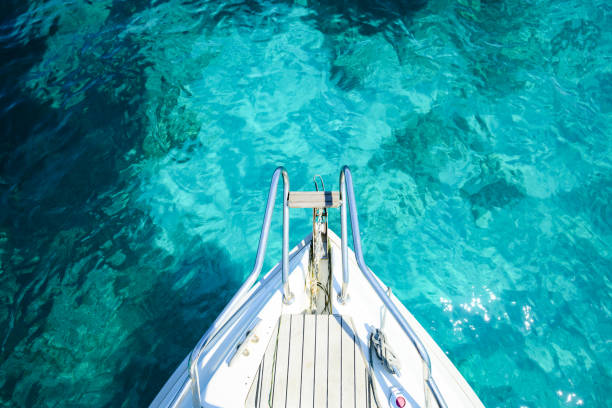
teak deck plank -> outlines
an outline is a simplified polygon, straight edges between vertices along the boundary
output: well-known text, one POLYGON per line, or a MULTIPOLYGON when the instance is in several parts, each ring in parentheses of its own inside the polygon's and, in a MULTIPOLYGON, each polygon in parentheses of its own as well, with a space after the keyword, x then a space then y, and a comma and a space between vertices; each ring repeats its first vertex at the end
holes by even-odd
POLYGON ((299 407, 301 398, 300 394, 301 390, 302 376, 303 345, 304 335, 304 315, 299 314, 290 316, 291 320, 291 330, 290 335, 288 375, 287 380, 286 403, 286 407, 299 407))
POLYGON ((315 352, 316 340, 316 315, 304 315, 304 322, 303 351, 302 362, 301 391, 300 408, 314 408, 314 392, 315 370, 315 362, 316 356, 315 352))
POLYGON ((313 396, 314 406, 317 407, 326 406, 327 402, 327 376, 328 338, 328 324, 329 322, 328 315, 316 315, 316 328, 315 361, 315 374, 313 396))
POLYGON ((341 317, 337 315, 329 315, 329 321, 328 344, 328 382, 327 403, 329 407, 341 407, 341 401, 342 361, 341 339, 342 335, 341 317))
MULTIPOLYGON (((365 408, 371 406, 367 403, 368 393, 367 387, 368 385, 368 371, 365 358, 359 342, 355 340, 355 408, 365 408)), ((355 329, 350 320, 353 333, 355 329)))
POLYGON ((355 363, 355 336, 352 328, 348 325, 344 317, 341 321, 341 362, 342 366, 341 371, 341 407, 355 407, 355 384, 356 380, 355 363))
POLYGON ((277 328, 269 342, 244 404, 249 408, 271 407, 278 408, 346 407, 344 408, 371 407, 371 394, 368 390, 368 364, 365 358, 351 318, 338 315, 329 315, 325 314, 311 315, 296 314, 280 316, 277 328))

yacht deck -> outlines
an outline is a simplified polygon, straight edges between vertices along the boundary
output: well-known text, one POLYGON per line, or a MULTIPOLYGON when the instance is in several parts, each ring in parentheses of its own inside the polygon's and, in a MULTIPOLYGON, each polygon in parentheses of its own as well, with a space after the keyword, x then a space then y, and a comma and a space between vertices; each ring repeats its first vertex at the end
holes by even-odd
POLYGON ((346 316, 325 314, 294 314, 281 316, 275 328, 276 335, 271 338, 247 396, 246 407, 250 408, 269 407, 365 407, 376 406, 369 385, 369 373, 361 344, 357 335, 351 318, 346 316))

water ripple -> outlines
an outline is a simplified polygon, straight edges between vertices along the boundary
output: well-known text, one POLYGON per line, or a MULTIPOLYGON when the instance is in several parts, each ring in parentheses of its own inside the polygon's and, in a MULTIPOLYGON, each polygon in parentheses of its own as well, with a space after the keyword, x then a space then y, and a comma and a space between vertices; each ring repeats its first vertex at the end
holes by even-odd
MULTIPOLYGON (((0 7, 0 121, 0 305, 0 404, 11 406, 101 406, 146 406, 223 306, 252 266, 270 174, 275 165, 284 164, 292 174, 292 189, 310 188, 312 174, 321 174, 333 186, 341 163, 351 164, 355 175, 366 260, 439 342, 487 406, 607 406, 612 382, 609 358, 612 333, 610 296, 612 193, 611 164, 611 9, 605 2, 485 1, 283 2, 103 1, 70 3, 54 1, 7 2, 0 7)), ((291 238, 295 243, 309 232, 309 214, 294 213, 291 238)), ((280 255, 280 227, 272 230, 267 267, 280 255)), ((332 227, 338 229, 338 216, 332 213, 332 227)))

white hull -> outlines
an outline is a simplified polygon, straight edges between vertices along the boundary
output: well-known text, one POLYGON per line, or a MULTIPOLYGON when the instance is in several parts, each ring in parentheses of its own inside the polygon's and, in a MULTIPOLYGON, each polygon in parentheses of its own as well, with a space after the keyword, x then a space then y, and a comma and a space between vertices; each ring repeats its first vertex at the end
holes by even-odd
MULTIPOLYGON (((218 340, 212 348, 201 355, 197 363, 201 406, 206 407, 244 407, 250 388, 270 339, 275 334, 274 329, 281 315, 305 313, 309 306, 309 292, 306 286, 311 239, 310 235, 290 252, 288 284, 296 298, 289 306, 283 302, 281 278, 281 264, 277 265, 253 286, 234 309, 244 308, 244 313, 218 340), (228 365, 230 358, 252 328, 258 341, 249 340, 228 365)), ((384 330, 388 343, 397 355, 402 367, 400 377, 387 372, 375 356, 372 371, 381 407, 388 407, 391 386, 400 389, 407 399, 420 407, 437 406, 436 401, 425 386, 424 363, 413 343, 390 313, 385 313, 384 304, 357 265, 354 253, 349 250, 349 261, 350 281, 348 285, 349 300, 343 304, 338 301, 342 280, 341 240, 338 236, 329 230, 329 237, 333 283, 332 305, 333 313, 352 317, 365 356, 369 355, 367 344, 372 329, 382 327, 384 314, 384 330)), ((423 328, 393 294, 391 298, 425 348, 431 361, 431 373, 448 407, 483 407, 481 401, 445 354, 423 328)), ((187 357, 165 385, 152 403, 151 407, 190 407, 198 406, 193 394, 194 383, 189 374, 187 357)))

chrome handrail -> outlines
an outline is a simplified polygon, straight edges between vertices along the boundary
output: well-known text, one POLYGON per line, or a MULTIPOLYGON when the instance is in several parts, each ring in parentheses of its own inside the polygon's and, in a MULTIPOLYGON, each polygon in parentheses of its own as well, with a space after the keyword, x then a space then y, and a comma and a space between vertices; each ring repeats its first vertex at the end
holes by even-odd
POLYGON ((346 204, 349 207, 354 250, 358 266, 377 294, 387 308, 414 345, 427 367, 427 383, 437 401, 438 405, 442 408, 448 408, 431 374, 431 362, 427 351, 418 337, 395 304, 382 287, 371 270, 367 266, 364 260, 360 236, 358 217, 353 186, 352 176, 349 167, 345 165, 342 169, 340 175, 341 223, 341 242, 343 273, 343 277, 342 292, 340 298, 341 301, 346 301, 348 295, 347 291, 348 285, 348 259, 346 211, 346 204))
POLYGON ((240 310, 239 304, 246 293, 250 290, 257 280, 262 269, 266 250, 271 220, 275 202, 279 178, 282 173, 283 181, 283 226, 282 249, 282 274, 283 302, 287 304, 291 303, 294 297, 290 290, 288 281, 289 265, 289 209, 288 205, 289 187, 289 181, 288 174, 284 167, 280 166, 274 171, 271 182, 255 263, 254 267, 248 278, 214 322, 192 351, 189 358, 189 375, 192 382, 192 392, 195 406, 199 408, 202 404, 197 363, 203 352, 215 343, 211 341, 218 332, 234 315, 236 307, 240 310))
MULTIPOLYGON (((216 344, 215 338, 218 333, 223 331, 230 320, 243 309, 240 303, 245 294, 250 290, 257 280, 262 268, 267 244, 272 214, 276 197, 279 178, 283 175, 283 231, 282 254, 282 274, 283 302, 287 304, 293 302, 293 295, 290 290, 288 282, 289 264, 288 244, 289 228, 289 209, 288 205, 289 187, 289 178, 286 170, 281 166, 276 169, 272 177, 254 268, 248 278, 197 344, 190 355, 189 360, 189 376, 192 382, 192 392, 195 406, 201 407, 201 396, 197 363, 204 351, 216 344)), ((429 356, 425 348, 397 307, 386 293, 364 261, 359 230, 359 226, 351 172, 347 165, 341 169, 340 178, 341 224, 341 240, 343 275, 342 291, 339 300, 344 303, 348 298, 349 271, 348 266, 348 238, 346 217, 347 205, 350 212, 353 241, 357 263, 363 274, 375 290, 377 294, 413 343, 427 367, 427 383, 438 403, 441 408, 446 408, 447 406, 431 374, 431 364, 429 356)))

